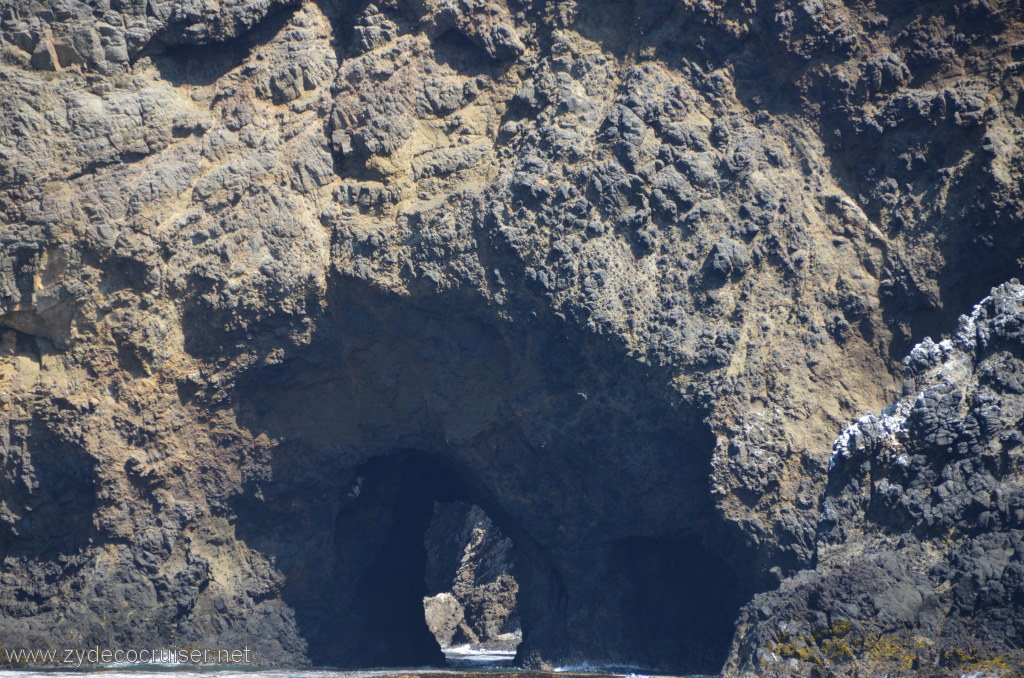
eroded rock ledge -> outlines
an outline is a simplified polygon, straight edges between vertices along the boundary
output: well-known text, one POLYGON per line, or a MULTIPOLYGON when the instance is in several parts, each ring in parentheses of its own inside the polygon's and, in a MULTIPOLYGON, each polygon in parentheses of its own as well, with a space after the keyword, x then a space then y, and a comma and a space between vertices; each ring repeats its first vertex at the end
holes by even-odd
MULTIPOLYGON (((834 441, 849 423, 898 399, 902 356, 926 335, 939 337, 993 287, 1018 275, 1021 252, 1021 5, 1013 2, 811 2, 431 0, 74 3, 3 0, 0 5, 0 590, 2 640, 13 646, 250 645, 262 662, 363 665, 439 659, 422 619, 423 534, 436 500, 479 504, 518 545, 522 662, 609 662, 685 671, 718 671, 740 618, 729 670, 749 669, 766 656, 790 604, 812 608, 814 590, 899 583, 908 600, 946 576, 951 589, 934 594, 942 629, 922 617, 910 626, 940 652, 971 629, 979 658, 1006 654, 988 631, 1020 617, 989 585, 1020 560, 1008 490, 1021 482, 1002 407, 969 396, 1013 400, 1014 339, 1003 362, 950 345, 977 363, 944 392, 921 369, 911 390, 928 394, 903 423, 872 419, 829 473, 834 441), (906 430, 909 462, 876 459, 880 437, 906 430), (973 599, 962 573, 988 567, 973 599), (864 463, 885 473, 885 486, 864 480, 864 463)), ((839 595, 850 621, 878 611, 839 595)))

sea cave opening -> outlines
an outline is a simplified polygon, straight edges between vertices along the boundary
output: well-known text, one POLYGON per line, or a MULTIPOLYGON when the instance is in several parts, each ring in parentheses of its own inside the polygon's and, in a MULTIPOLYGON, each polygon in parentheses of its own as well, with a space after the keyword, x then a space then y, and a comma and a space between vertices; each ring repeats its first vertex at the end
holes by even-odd
POLYGON ((469 665, 511 663, 522 638, 517 602, 519 585, 515 575, 515 546, 480 506, 464 501, 451 502, 435 502, 433 516, 424 539, 427 555, 425 578, 428 594, 423 600, 427 625, 452 665, 469 665))
POLYGON ((496 508, 485 512, 482 494, 447 462, 428 452, 403 450, 371 459, 351 469, 336 469, 323 460, 280 465, 274 483, 260 493, 263 499, 241 498, 235 508, 239 516, 238 532, 245 542, 270 556, 283 577, 279 595, 292 611, 307 654, 314 665, 353 668, 396 666, 455 666, 511 663, 522 636, 517 603, 518 584, 514 571, 517 555, 513 542, 500 527, 496 508))
POLYGON ((239 536, 272 564, 276 589, 253 595, 281 599, 295 633, 294 651, 316 665, 348 668, 445 665, 444 645, 511 650, 521 633, 514 661, 522 665, 625 665, 680 672, 716 672, 724 661, 738 609, 758 585, 751 558, 713 509, 707 481, 713 438, 699 410, 682 402, 668 387, 668 374, 623 355, 619 346, 547 317, 517 324, 496 319, 486 310, 444 299, 404 299, 350 283, 338 289, 308 346, 252 371, 239 387, 235 416, 255 437, 268 441, 267 453, 248 462, 246 487, 234 506, 239 536), (514 546, 513 568, 484 581, 508 600, 515 597, 515 616, 481 612, 482 625, 464 615, 439 622, 441 594, 454 595, 453 561, 463 558, 475 522, 486 516, 514 546))

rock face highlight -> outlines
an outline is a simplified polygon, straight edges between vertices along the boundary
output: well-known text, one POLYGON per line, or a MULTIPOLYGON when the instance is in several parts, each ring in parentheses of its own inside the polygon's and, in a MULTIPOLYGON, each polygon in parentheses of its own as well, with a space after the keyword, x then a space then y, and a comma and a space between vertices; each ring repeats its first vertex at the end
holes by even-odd
POLYGON ((427 551, 426 580, 429 596, 423 600, 427 625, 442 647, 468 645, 472 647, 499 650, 515 650, 522 638, 517 609, 517 595, 519 587, 514 575, 515 547, 479 506, 458 502, 435 505, 433 518, 425 536, 427 551))
POLYGON ((436 502, 477 504, 516 545, 522 664, 616 663, 685 672, 756 671, 774 654, 796 671, 822 670, 805 638, 895 637, 923 643, 917 670, 964 656, 996 662, 1021 646, 1000 630, 1019 621, 1019 446, 1013 437, 1018 351, 1012 331, 1014 283, 995 291, 974 320, 992 339, 938 341, 990 290, 1020 274, 1023 10, 1008 0, 958 2, 494 0, 44 2, 0 0, 0 638, 9 647, 249 646, 260 663, 354 666, 426 664, 442 657, 423 620, 427 555, 422 542, 436 502), (910 352, 908 400, 898 405, 904 355, 910 352))

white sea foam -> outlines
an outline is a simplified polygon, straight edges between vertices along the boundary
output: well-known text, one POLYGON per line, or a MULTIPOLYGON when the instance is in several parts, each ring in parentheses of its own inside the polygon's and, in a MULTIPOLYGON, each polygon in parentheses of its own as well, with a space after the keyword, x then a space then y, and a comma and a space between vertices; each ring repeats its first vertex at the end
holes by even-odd
POLYGON ((584 662, 579 664, 557 667, 552 670, 557 673, 595 673, 621 675, 627 678, 651 678, 650 674, 644 673, 643 667, 624 665, 617 665, 613 666, 584 662))
POLYGON ((470 645, 462 645, 444 648, 445 658, 455 663, 478 664, 505 664, 510 663, 515 659, 516 650, 499 650, 476 648, 470 645))

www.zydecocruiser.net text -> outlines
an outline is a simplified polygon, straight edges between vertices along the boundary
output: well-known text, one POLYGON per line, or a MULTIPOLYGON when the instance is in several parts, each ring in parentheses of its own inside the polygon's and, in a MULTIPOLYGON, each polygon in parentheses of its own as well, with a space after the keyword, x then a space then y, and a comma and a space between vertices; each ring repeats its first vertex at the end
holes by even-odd
POLYGON ((248 647, 233 650, 219 649, 170 648, 150 649, 105 649, 95 647, 86 649, 40 650, 19 649, 17 650, 3 649, 2 656, 7 665, 24 666, 69 666, 79 668, 85 666, 117 664, 183 664, 204 665, 247 664, 251 663, 251 652, 248 647))

